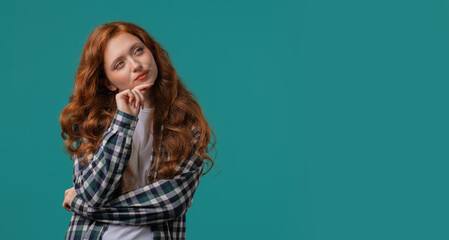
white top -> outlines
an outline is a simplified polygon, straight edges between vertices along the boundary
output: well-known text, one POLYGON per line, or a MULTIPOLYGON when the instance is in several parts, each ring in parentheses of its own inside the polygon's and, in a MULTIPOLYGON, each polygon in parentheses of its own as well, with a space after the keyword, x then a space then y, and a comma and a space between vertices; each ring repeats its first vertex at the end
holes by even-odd
MULTIPOLYGON (((149 108, 145 108, 139 111, 137 124, 133 136, 133 141, 131 155, 128 164, 132 169, 139 181, 138 183, 139 187, 145 186, 145 172, 151 165, 151 157, 153 137, 152 132, 152 127, 148 129, 147 121, 150 114, 153 109, 149 108), (148 134, 149 130, 152 133, 148 134)), ((140 226, 122 225, 110 224, 101 238, 105 240, 149 240, 153 239, 153 234, 150 226, 140 226)))

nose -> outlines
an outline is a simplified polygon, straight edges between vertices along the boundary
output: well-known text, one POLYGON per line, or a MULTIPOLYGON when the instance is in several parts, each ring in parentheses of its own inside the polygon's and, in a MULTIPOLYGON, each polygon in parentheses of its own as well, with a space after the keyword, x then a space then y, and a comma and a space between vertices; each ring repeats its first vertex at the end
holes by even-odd
POLYGON ((140 63, 140 62, 133 58, 131 58, 132 70, 134 72, 140 72, 142 67, 140 63))

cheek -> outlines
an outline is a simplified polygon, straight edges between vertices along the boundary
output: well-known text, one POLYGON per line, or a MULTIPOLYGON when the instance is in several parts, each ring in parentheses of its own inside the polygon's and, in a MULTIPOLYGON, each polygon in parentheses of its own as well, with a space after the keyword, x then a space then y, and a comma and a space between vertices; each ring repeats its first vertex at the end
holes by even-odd
POLYGON ((156 64, 153 60, 152 67, 154 74, 154 76, 153 76, 156 80, 158 73, 158 69, 156 64))
POLYGON ((124 73, 126 72, 122 72, 120 73, 115 73, 111 79, 111 82, 115 84, 115 85, 121 89, 127 89, 130 81, 129 78, 129 76, 124 73))
POLYGON ((158 76, 158 69, 156 67, 152 67, 152 74, 151 78, 152 80, 150 81, 154 83, 156 80, 158 76))

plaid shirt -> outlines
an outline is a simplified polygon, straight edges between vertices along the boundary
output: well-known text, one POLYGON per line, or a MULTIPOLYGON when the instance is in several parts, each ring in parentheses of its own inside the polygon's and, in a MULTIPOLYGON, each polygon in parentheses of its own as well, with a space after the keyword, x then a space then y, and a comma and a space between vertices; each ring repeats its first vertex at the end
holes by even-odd
MULTIPOLYGON (((77 194, 72 201, 71 208, 73 212, 68 230, 65 239, 100 239, 109 224, 138 225, 150 225, 155 240, 164 239, 177 240, 186 238, 186 218, 185 214, 193 202, 193 197, 201 178, 204 165, 202 159, 196 155, 192 155, 178 166, 180 174, 171 179, 163 179, 114 198, 114 196, 131 154, 132 138, 137 123, 138 117, 117 110, 111 125, 104 134, 102 143, 93 156, 89 156, 91 160, 84 168, 80 163, 81 157, 74 156, 73 184, 77 194)), ((192 128, 195 137, 194 142, 199 138, 200 133, 192 128)), ((154 157, 154 150, 151 156, 154 157)))

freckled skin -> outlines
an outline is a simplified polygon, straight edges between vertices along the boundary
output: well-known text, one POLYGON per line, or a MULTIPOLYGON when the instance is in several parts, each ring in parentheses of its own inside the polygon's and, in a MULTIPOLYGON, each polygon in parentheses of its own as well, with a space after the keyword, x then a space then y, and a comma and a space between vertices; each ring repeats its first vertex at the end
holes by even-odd
MULTIPOLYGON (((131 89, 143 84, 154 83, 157 77, 158 73, 157 65, 151 52, 138 37, 128 33, 122 32, 110 39, 106 44, 104 56, 104 67, 107 79, 109 80, 108 88, 112 91, 119 90, 119 92, 124 90, 131 89), (145 80, 135 81, 135 79, 143 70, 149 70, 148 76, 145 80), (137 45, 133 45, 136 43, 140 43, 137 45)), ((149 91, 145 91, 144 96, 144 108, 150 108, 151 106, 149 95, 149 91)))

